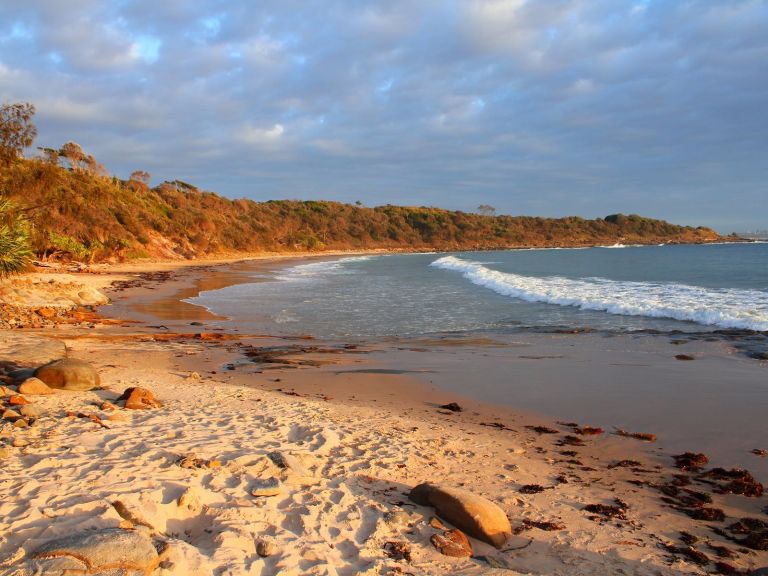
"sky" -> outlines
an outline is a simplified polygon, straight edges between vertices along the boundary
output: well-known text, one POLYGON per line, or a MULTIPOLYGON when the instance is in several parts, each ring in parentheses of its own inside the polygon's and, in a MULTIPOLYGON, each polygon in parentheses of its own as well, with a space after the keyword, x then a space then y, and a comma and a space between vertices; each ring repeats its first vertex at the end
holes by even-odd
POLYGON ((322 199, 380 204, 426 205, 471 211, 486 203, 507 214, 598 217, 617 212, 634 213, 731 232, 768 227, 768 0, 381 0, 259 0, 238 2, 219 0, 0 0, 0 102, 30 101, 37 106, 38 146, 56 147, 72 139, 120 178, 138 169, 152 173, 152 184, 176 178, 231 197, 322 199))

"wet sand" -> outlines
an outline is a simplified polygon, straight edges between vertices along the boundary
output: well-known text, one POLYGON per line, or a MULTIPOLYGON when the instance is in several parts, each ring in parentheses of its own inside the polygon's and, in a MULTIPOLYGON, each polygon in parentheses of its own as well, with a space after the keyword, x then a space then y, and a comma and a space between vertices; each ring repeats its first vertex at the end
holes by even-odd
MULTIPOLYGON (((744 467, 753 471, 762 480, 768 482, 768 458, 754 455, 753 449, 768 449, 768 423, 763 415, 768 402, 768 363, 746 357, 727 342, 658 334, 539 334, 531 332, 514 334, 439 335, 407 339, 387 338, 362 343, 373 352, 365 356, 381 383, 393 375, 407 375, 413 392, 400 389, 395 396, 375 385, 369 389, 355 378, 358 400, 384 402, 394 397, 407 398, 414 394, 423 400, 426 393, 457 396, 509 416, 522 410, 545 419, 575 420, 611 430, 617 428, 652 433, 659 437, 658 446, 670 452, 691 450, 708 453, 715 465, 744 467), (681 353, 693 357, 693 361, 676 360, 681 353)), ((263 281, 284 266, 297 264, 280 259, 184 269, 148 291, 141 287, 113 295, 114 305, 101 309, 108 315, 175 329, 201 322, 195 330, 238 331, 232 324, 200 307, 180 301, 204 291, 244 282, 263 281)), ((345 381, 364 373, 347 370, 325 378, 322 388, 328 396, 350 398, 345 381)), ((294 387, 307 393, 313 386, 287 379, 294 387)))

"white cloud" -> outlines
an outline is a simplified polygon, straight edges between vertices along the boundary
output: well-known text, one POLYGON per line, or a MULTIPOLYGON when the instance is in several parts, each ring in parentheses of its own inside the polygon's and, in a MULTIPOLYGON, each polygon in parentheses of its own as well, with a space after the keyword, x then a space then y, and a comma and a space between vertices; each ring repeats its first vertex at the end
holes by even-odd
POLYGON ((284 125, 277 123, 269 128, 264 128, 256 127, 251 124, 244 125, 239 132, 239 136, 241 141, 248 144, 260 146, 272 146, 281 140, 285 132, 284 125))

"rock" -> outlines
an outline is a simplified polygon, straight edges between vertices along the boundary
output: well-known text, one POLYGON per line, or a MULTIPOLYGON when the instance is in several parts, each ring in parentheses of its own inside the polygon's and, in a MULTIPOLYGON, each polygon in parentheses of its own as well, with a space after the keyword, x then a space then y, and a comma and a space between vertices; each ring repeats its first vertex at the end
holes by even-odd
POLYGON ((43 411, 40 407, 33 405, 24 405, 19 410, 21 416, 33 418, 38 418, 43 415, 43 411))
POLYGON ((20 385, 18 390, 20 394, 37 395, 46 395, 53 394, 54 390, 49 387, 45 382, 35 377, 32 377, 27 379, 20 385))
POLYGON ((14 395, 16 392, 10 388, 9 388, 5 386, 0 386, 0 397, 5 397, 14 395))
POLYGON ((113 411, 118 409, 118 407, 112 403, 108 401, 105 401, 101 403, 100 408, 102 410, 108 410, 113 411))
POLYGON ((5 409, 2 414, 2 418, 8 420, 13 420, 17 419, 21 417, 20 413, 12 409, 5 409))
POLYGON ((129 504, 127 504, 119 500, 115 500, 112 504, 119 516, 126 520, 135 526, 143 526, 149 528, 152 532, 156 532, 155 527, 148 521, 142 517, 140 512, 129 504))
POLYGON ((98 373, 92 365, 84 361, 70 358, 63 358, 49 363, 37 369, 33 375, 52 388, 75 391, 86 391, 100 386, 100 379, 98 373))
POLYGON ((13 423, 13 427, 18 428, 25 428, 29 427, 30 424, 28 420, 24 418, 17 418, 13 423))
POLYGON ((56 316, 56 310, 52 308, 48 307, 43 307, 36 310, 37 314, 43 318, 50 319, 56 316))
POLYGON ((210 576, 213 572, 209 563, 199 549, 185 542, 174 539, 165 542, 166 546, 161 555, 162 558, 159 567, 159 571, 153 572, 151 576, 210 576))
POLYGON ((18 437, 15 437, 12 442, 12 446, 18 448, 27 446, 30 443, 26 439, 18 437))
POLYGON ((221 467, 221 462, 215 459, 207 460, 199 458, 193 453, 188 454, 179 458, 175 463, 181 467, 186 469, 217 468, 221 467))
POLYGON ((201 378, 200 374, 196 372, 192 372, 188 374, 187 379, 190 380, 200 380, 201 378))
POLYGON ((256 540, 256 550, 257 554, 261 557, 268 557, 274 555, 278 550, 278 545, 271 539, 262 537, 256 540))
POLYGON ((444 555, 452 557, 472 557, 473 550, 468 538, 464 533, 456 529, 446 531, 442 534, 434 534, 430 539, 431 543, 444 555))
POLYGON ((282 491, 282 482, 277 478, 271 477, 266 479, 259 479, 255 480, 250 492, 252 496, 259 497, 267 497, 280 495, 282 491))
POLYGON ((267 454, 267 457, 279 468, 283 470, 292 472, 300 476, 308 476, 309 472, 296 457, 286 453, 278 451, 274 451, 267 454))
POLYGON ((20 406, 30 404, 30 401, 22 396, 18 395, 13 395, 8 398, 8 403, 12 406, 20 406))
POLYGON ((431 517, 429 521, 429 525, 433 528, 439 530, 445 530, 447 529, 445 525, 436 517, 431 517))
POLYGON ((452 402, 447 404, 439 406, 442 409, 448 410, 454 412, 463 412, 463 408, 456 402, 452 402))
POLYGON ((49 541, 35 550, 7 573, 16 576, 79 574, 135 576, 144 576, 152 573, 159 563, 159 557, 149 536, 144 532, 111 528, 96 531, 79 533, 49 541))
POLYGON ((10 457, 12 455, 12 451, 9 447, 5 446, 0 446, 0 460, 6 459, 10 457))
POLYGON ((118 400, 125 400, 125 409, 149 409, 162 407, 162 403, 158 400, 150 390, 140 387, 130 387, 124 391, 118 400))
POLYGON ((181 508, 185 508, 191 512, 198 512, 202 507, 202 500, 199 491, 194 487, 190 486, 181 494, 176 504, 181 508))
POLYGON ((491 501, 462 489, 446 487, 428 483, 422 483, 410 491, 409 498, 414 502, 421 505, 430 505, 434 507, 439 516, 473 537, 498 547, 503 545, 512 532, 510 522, 503 510, 491 501))
POLYGON ((384 513, 384 519, 388 524, 395 525, 405 525, 409 523, 411 519, 410 515, 405 511, 401 509, 396 510, 384 513))

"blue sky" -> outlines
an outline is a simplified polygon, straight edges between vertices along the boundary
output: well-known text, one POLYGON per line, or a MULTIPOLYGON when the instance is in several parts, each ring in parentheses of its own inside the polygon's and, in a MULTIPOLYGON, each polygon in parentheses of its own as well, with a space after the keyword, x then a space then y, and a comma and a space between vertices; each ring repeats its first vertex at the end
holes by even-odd
POLYGON ((38 145, 55 146, 74 139, 121 178, 140 168, 152 173, 153 183, 178 178, 231 197, 324 199, 379 204, 433 205, 470 211, 483 202, 509 214, 602 216, 616 212, 634 212, 687 224, 711 225, 724 232, 768 226, 768 1, 554 0, 442 0, 206 1, 0 0, 0 101, 32 101, 37 107, 38 145))

